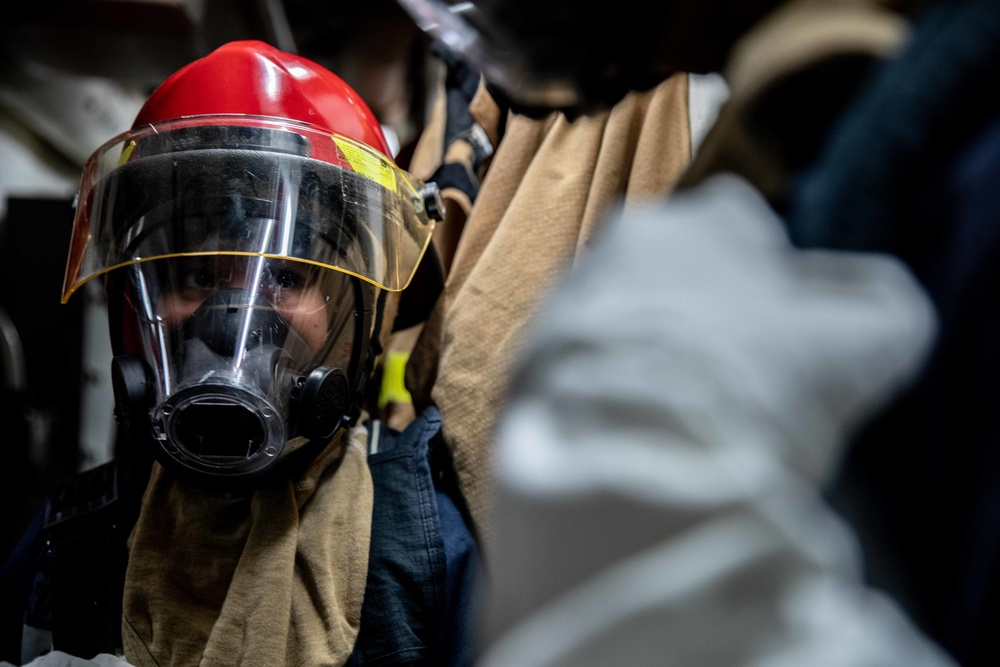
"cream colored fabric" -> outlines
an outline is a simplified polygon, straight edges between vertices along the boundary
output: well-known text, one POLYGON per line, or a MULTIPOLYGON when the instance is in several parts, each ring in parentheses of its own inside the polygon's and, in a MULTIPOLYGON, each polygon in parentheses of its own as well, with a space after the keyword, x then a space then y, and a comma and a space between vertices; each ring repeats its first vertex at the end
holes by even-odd
MULTIPOLYGON (((666 195, 690 160, 690 138, 687 111, 687 77, 681 73, 646 93, 631 94, 610 112, 570 122, 556 113, 539 121, 511 114, 458 243, 444 291, 412 354, 406 382, 418 406, 432 400, 443 416, 443 437, 452 450, 460 482, 481 536, 489 542, 488 510, 490 494, 490 444, 494 418, 502 403, 510 367, 521 348, 522 328, 561 271, 567 270, 586 248, 613 206, 623 199, 627 205, 666 195)), ((482 87, 470 109, 494 142, 498 117, 484 117, 497 107, 486 103, 482 87)), ((426 165, 426 160, 415 154, 413 165, 426 165)), ((423 150, 440 149, 428 143, 423 150)))
POLYGON ((818 69, 828 63, 853 57, 858 79, 867 73, 859 65, 867 58, 873 62, 890 56, 900 48, 908 36, 909 24, 900 13, 886 7, 897 4, 881 0, 796 0, 784 4, 756 26, 734 47, 724 72, 731 93, 715 124, 705 138, 693 163, 677 185, 682 189, 702 181, 709 175, 724 172, 736 173, 747 179, 772 202, 779 201, 787 194, 790 173, 799 165, 790 164, 789 152, 797 151, 801 147, 784 145, 775 137, 822 138, 828 129, 817 120, 828 116, 828 109, 810 106, 846 102, 853 94, 858 80, 849 76, 835 79, 818 69), (759 111, 776 89, 784 96, 777 104, 785 111, 796 111, 793 121, 806 136, 789 133, 787 127, 769 128, 775 116, 759 111), (827 91, 822 98, 812 101, 813 90, 800 90, 805 85, 823 85, 827 91), (799 92, 778 87, 798 75, 799 92))
POLYGON ((140 517, 130 539, 129 565, 126 575, 122 629, 127 661, 139 667, 226 666, 342 666, 354 649, 367 573, 373 494, 366 458, 366 430, 358 426, 346 438, 332 444, 298 478, 281 481, 248 495, 208 493, 176 481, 155 464, 143 501, 140 517))

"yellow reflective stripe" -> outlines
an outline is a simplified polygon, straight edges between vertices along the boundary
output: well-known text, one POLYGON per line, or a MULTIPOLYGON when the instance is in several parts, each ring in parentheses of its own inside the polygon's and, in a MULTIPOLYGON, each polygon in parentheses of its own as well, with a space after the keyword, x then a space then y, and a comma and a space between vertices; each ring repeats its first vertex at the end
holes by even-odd
MULTIPOLYGON (((75 291, 92 279, 101 276, 118 269, 151 261, 179 257, 210 256, 222 255, 234 256, 260 257, 285 261, 293 261, 328 269, 357 278, 384 290, 391 292, 401 292, 407 288, 416 271, 416 264, 407 278, 406 283, 400 286, 392 287, 367 276, 338 266, 316 261, 285 255, 245 251, 207 251, 203 252, 184 252, 170 253, 128 260, 95 270, 81 278, 75 278, 72 283, 64 286, 61 303, 65 304, 75 291)), ((431 238, 429 236, 419 257, 422 258, 431 238)))
POLYGON ((390 162, 368 150, 354 143, 335 136, 331 136, 334 142, 344 155, 353 170, 357 173, 381 185, 395 194, 397 191, 396 169, 390 162))

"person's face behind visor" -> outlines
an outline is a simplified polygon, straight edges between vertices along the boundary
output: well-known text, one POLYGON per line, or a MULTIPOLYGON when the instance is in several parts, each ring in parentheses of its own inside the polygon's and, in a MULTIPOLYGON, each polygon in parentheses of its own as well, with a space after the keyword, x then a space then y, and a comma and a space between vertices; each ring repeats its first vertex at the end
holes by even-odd
POLYGON ((296 375, 306 374, 319 365, 335 366, 347 372, 352 363, 356 304, 352 279, 343 273, 303 261, 254 255, 220 254, 193 254, 150 260, 124 270, 131 273, 132 309, 140 335, 142 355, 156 372, 164 397, 186 386, 215 381, 257 385, 265 394, 288 393, 282 383, 293 382, 296 375), (281 380, 285 370, 292 380, 281 380))
POLYGON ((342 274, 293 260, 223 255, 184 256, 164 262, 160 270, 166 273, 158 311, 162 321, 168 329, 179 331, 194 313, 214 295, 223 290, 239 290, 245 295, 259 297, 270 306, 306 344, 315 355, 323 354, 330 326, 336 314, 328 312, 328 307, 344 282, 342 274))

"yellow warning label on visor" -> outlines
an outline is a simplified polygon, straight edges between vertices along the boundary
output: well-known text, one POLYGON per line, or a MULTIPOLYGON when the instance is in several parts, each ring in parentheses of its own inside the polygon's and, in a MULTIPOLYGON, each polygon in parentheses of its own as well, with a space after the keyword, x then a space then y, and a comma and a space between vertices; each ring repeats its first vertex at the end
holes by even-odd
POLYGON ((344 155, 353 170, 357 173, 379 184, 393 192, 397 192, 396 170, 388 161, 358 145, 337 137, 333 137, 334 142, 344 155))

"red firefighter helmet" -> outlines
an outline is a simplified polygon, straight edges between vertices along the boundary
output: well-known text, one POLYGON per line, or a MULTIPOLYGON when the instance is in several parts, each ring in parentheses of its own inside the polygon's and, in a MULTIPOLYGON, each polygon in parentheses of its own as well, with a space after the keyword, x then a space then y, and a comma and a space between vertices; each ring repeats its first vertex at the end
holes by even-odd
POLYGON ((361 97, 337 75, 309 60, 277 49, 263 42, 249 40, 232 42, 220 47, 207 56, 184 67, 169 77, 158 87, 140 110, 133 127, 184 117, 224 114, 243 114, 296 120, 323 128, 362 143, 389 157, 390 152, 379 122, 361 97))

